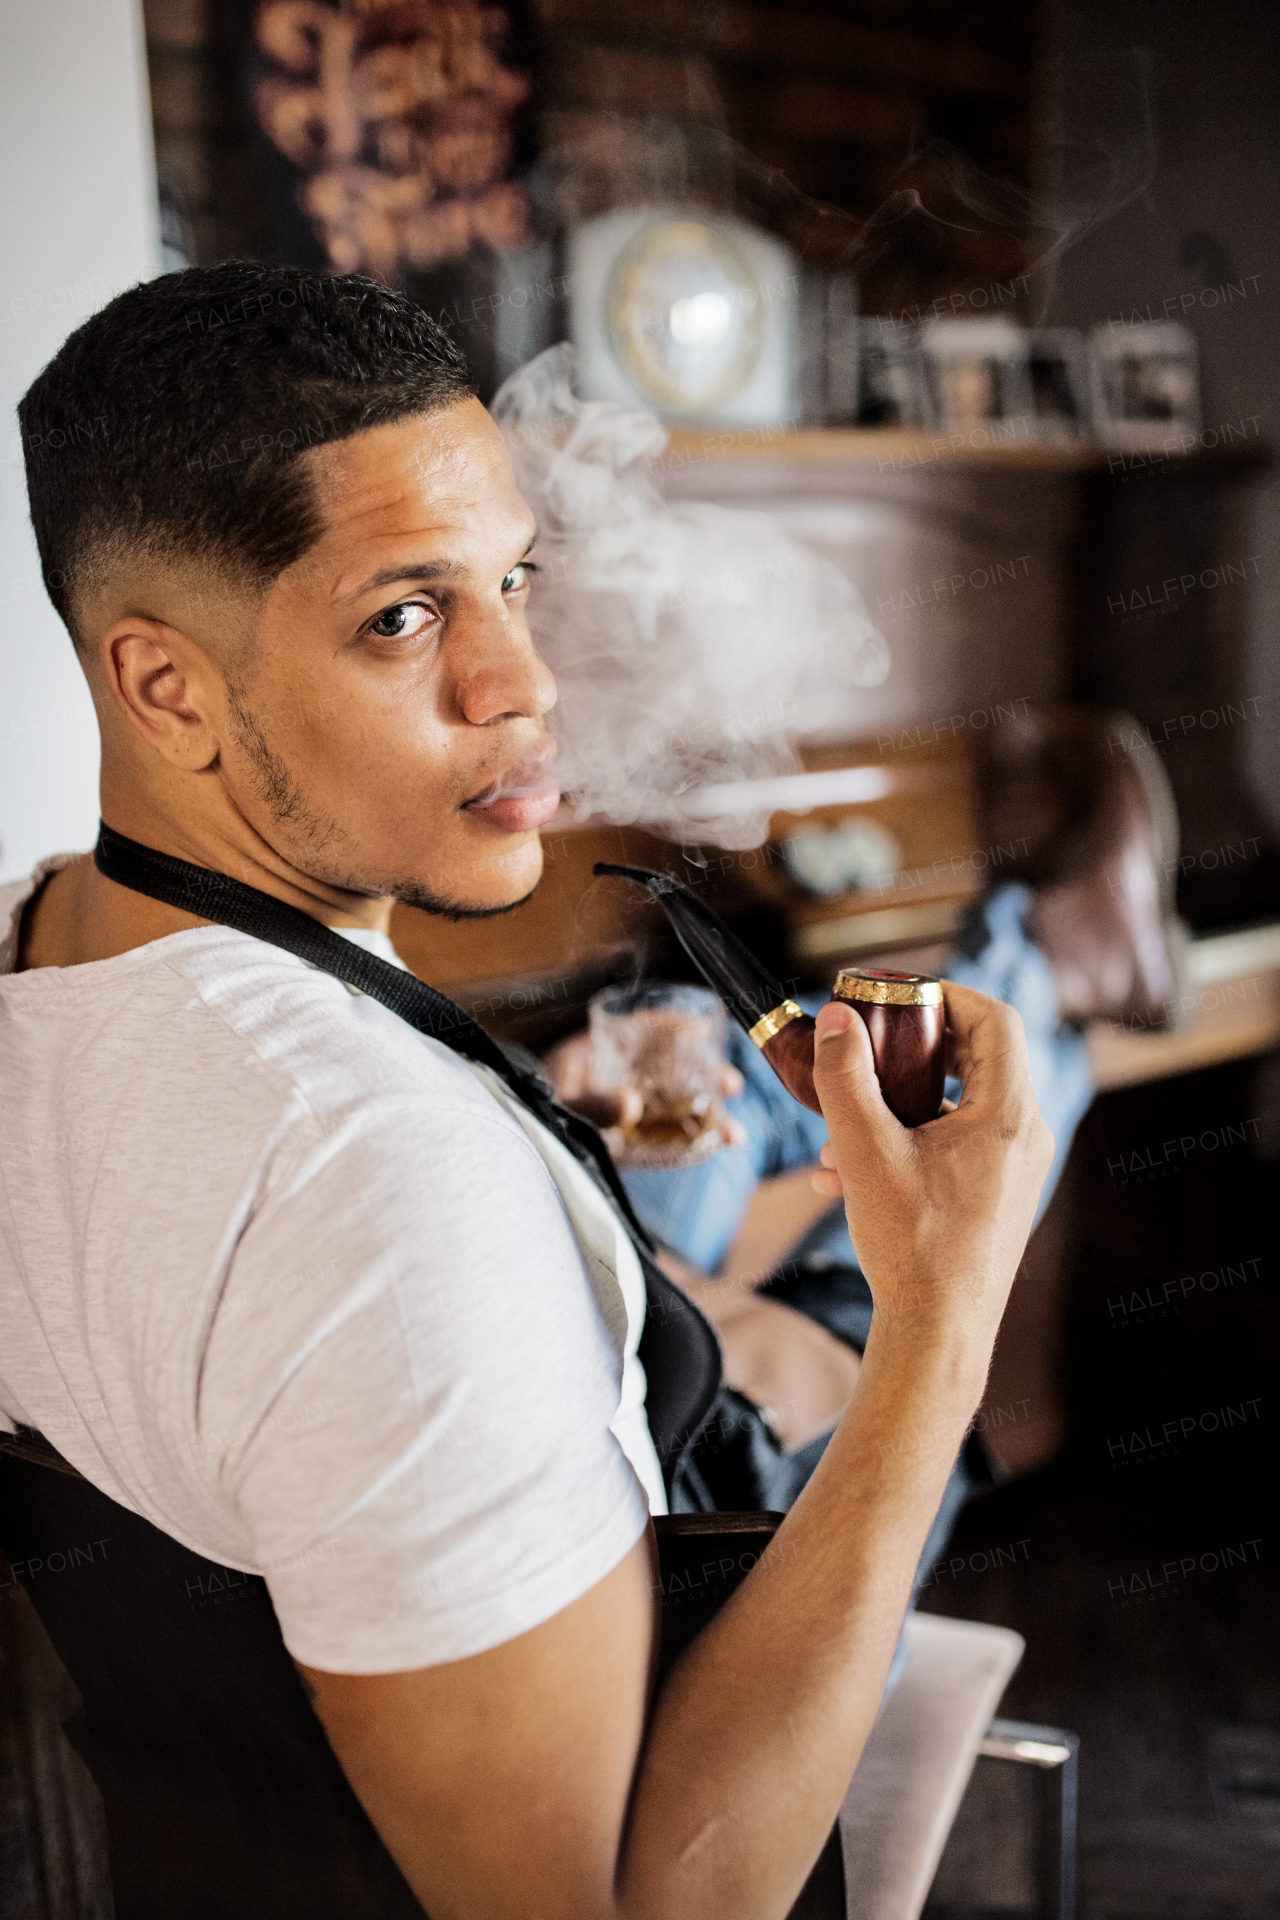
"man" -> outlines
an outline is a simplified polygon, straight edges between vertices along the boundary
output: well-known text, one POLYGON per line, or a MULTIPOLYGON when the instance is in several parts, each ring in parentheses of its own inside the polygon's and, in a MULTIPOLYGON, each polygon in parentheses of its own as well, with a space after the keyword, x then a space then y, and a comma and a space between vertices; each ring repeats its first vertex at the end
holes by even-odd
MULTIPOLYGON (((821 1012, 814 1073, 831 1133, 815 1183, 846 1205, 877 1310, 853 1402, 766 1558, 656 1691, 653 1510, 664 1502, 635 1359, 644 1300, 634 1246, 553 1137, 500 1081, 294 955, 118 884, 85 856, 56 861, 7 892, 2 1025, 0 1411, 12 1432, 40 1434, 117 1508, 125 1538, 175 1543, 234 1573, 263 1574, 276 1620, 347 1779, 418 1901, 438 1920, 568 1915, 741 1920, 787 1911, 823 1844, 877 1708, 921 1547, 981 1392, 992 1343, 1052 1156, 1016 1015, 961 986, 948 991, 950 1065, 965 1087, 959 1110, 909 1135, 881 1103, 861 1022, 835 1005, 821 1012)), ((459 917, 503 911, 536 886, 554 790, 545 720, 555 693, 524 623, 536 530, 456 353, 420 310, 371 283, 232 263, 164 277, 121 296, 74 334, 22 403, 23 433, 47 450, 53 424, 106 413, 108 438, 30 460, 30 507, 47 581, 75 642, 102 722, 102 818, 115 836, 245 884, 388 959, 392 900, 459 917)), ((179 1870, 173 1912, 202 1910, 179 1870)))

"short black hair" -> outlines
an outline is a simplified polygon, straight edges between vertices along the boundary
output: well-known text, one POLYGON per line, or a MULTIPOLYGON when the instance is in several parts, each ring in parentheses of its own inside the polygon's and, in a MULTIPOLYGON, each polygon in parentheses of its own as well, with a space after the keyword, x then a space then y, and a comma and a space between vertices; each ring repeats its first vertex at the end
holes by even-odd
POLYGON ((464 355, 443 328, 409 298, 358 275, 330 276, 302 269, 234 260, 159 276, 119 295, 73 332, 18 405, 33 526, 49 597, 78 644, 73 612, 77 587, 98 583, 135 556, 203 557, 218 571, 267 583, 314 545, 324 526, 304 454, 307 449, 471 397, 474 392, 464 355))

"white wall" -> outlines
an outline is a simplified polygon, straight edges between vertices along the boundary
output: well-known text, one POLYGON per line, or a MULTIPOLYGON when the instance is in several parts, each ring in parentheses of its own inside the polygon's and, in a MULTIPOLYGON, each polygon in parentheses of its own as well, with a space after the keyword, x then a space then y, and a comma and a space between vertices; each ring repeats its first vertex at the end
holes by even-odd
POLYGON ((14 404, 73 327, 119 290, 159 271, 158 215, 141 12, 138 0, 0 0, 0 484, 0 879, 16 877, 47 852, 92 844, 97 822, 98 742, 91 701, 67 635, 46 597, 29 523, 14 404))

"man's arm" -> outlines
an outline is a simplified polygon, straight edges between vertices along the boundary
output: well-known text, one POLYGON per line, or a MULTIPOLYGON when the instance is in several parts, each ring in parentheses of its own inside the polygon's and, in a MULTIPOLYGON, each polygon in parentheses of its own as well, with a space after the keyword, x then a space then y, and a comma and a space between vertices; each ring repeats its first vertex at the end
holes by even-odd
POLYGON ((878 1310, 855 1398, 804 1493, 779 1530, 770 1552, 680 1661, 650 1705, 651 1676, 660 1622, 651 1534, 582 1599, 519 1639, 467 1660, 399 1675, 342 1676, 306 1669, 318 1712, 351 1782, 433 1920, 761 1920, 787 1912, 825 1840, 875 1715, 919 1554, 983 1384, 994 1338, 1052 1151, 1033 1099, 1018 1016, 974 993, 948 988, 951 1065, 966 1085, 959 1110, 909 1134, 880 1101, 864 1027, 846 1008, 828 1007, 821 1018, 816 1079, 832 1135, 820 1181, 843 1192, 878 1310))

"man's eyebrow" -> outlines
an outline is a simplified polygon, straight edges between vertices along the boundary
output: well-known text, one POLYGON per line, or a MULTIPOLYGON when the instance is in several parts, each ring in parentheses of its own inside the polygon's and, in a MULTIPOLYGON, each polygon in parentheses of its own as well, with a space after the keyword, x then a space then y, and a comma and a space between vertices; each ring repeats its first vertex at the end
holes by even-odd
POLYGON ((356 588, 353 597, 360 597, 374 590, 410 581, 431 582, 458 578, 466 572, 464 565, 456 560, 444 559, 432 562, 410 563, 403 566, 382 570, 356 588))
MULTIPOLYGON (((434 561, 413 563, 380 571, 356 588, 352 598, 359 598, 372 591, 404 582, 438 582, 456 579, 464 575, 468 569, 458 560, 445 558, 434 561)), ((538 533, 536 529, 524 551, 519 564, 531 554, 538 541, 538 533)))

